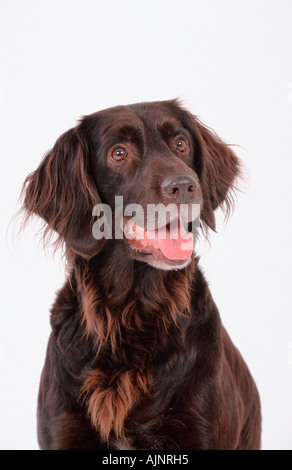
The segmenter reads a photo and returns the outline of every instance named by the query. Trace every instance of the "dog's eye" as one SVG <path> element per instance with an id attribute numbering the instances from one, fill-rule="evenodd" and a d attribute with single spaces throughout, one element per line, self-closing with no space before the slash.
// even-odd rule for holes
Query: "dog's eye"
<path id="1" fill-rule="evenodd" d="M 116 162 L 120 162 L 126 159 L 128 155 L 127 151 L 125 147 L 117 147 L 113 149 L 111 153 L 111 158 Z"/>
<path id="2" fill-rule="evenodd" d="M 187 151 L 188 145 L 187 140 L 183 138 L 177 138 L 175 142 L 175 147 L 177 151 L 184 152 L 186 149 Z"/>

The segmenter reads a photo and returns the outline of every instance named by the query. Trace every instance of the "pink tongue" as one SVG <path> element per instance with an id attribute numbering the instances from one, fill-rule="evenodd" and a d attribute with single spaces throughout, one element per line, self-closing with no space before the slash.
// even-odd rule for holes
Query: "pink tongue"
<path id="1" fill-rule="evenodd" d="M 181 226 L 177 237 L 178 238 L 158 238 L 157 243 L 158 241 L 158 246 L 166 258 L 173 260 L 185 260 L 189 258 L 192 254 L 193 250 L 193 233 L 187 233 Z"/>
<path id="2" fill-rule="evenodd" d="M 134 238 L 130 237 L 129 243 L 135 246 L 136 250 L 140 251 L 144 248 L 147 252 L 149 249 L 158 249 L 162 252 L 164 256 L 170 260 L 186 260 L 193 254 L 193 234 L 186 232 L 184 228 L 180 225 L 173 230 L 165 230 L 165 228 L 152 231 L 146 231 L 135 225 L 131 228 L 134 229 L 135 234 Z"/>
<path id="3" fill-rule="evenodd" d="M 193 246 L 193 234 L 188 234 L 187 238 L 183 240 L 180 236 L 178 239 L 171 239 L 159 240 L 159 247 L 165 257 L 171 260 L 185 260 L 189 258 L 192 254 L 193 250 L 192 246 Z"/>

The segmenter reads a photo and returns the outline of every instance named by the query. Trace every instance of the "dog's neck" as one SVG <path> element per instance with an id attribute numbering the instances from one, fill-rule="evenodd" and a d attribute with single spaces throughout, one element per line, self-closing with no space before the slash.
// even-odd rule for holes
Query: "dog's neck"
<path id="1" fill-rule="evenodd" d="M 193 276 L 197 263 L 195 258 L 187 268 L 176 271 L 164 271 L 153 268 L 144 263 L 136 261 L 128 257 L 122 256 L 118 248 L 111 251 L 105 250 L 88 262 L 80 259 L 76 264 L 74 269 L 87 333 L 98 337 L 99 346 L 110 339 L 113 351 L 117 346 L 117 338 L 121 333 L 133 330 L 145 331 L 145 323 L 159 326 L 157 330 L 166 331 L 171 324 L 178 325 L 181 318 L 190 312 Z"/>

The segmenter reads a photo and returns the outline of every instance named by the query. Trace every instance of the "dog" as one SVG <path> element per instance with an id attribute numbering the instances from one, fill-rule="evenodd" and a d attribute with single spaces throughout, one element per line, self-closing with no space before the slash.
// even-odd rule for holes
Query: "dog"
<path id="1" fill-rule="evenodd" d="M 254 381 L 242 357 L 231 341 L 221 322 L 220 316 L 200 267 L 193 243 L 192 225 L 193 219 L 188 210 L 191 206 L 200 206 L 200 226 L 204 233 L 216 229 L 214 212 L 219 206 L 228 214 L 233 207 L 236 182 L 241 172 L 241 163 L 229 146 L 176 99 L 114 107 L 83 117 L 76 126 L 59 137 L 51 151 L 46 154 L 37 169 L 26 178 L 23 188 L 23 208 L 27 220 L 34 214 L 44 221 L 44 238 L 55 233 L 55 246 L 63 246 L 68 268 L 67 278 L 51 309 L 51 332 L 40 382 L 38 401 L 38 437 L 40 448 L 46 450 L 255 450 L 260 449 L 261 433 L 261 412 L 259 395 Z M 116 197 L 123 198 L 119 210 L 135 205 L 145 211 L 150 206 L 172 207 L 161 226 L 155 219 L 149 230 L 126 214 L 117 219 Z M 108 208 L 112 211 L 105 218 L 97 208 Z M 175 236 L 171 224 L 176 221 L 181 232 Z M 167 235 L 160 240 L 157 234 L 162 227 Z M 112 237 L 113 227 L 122 236 Z M 230 295 L 226 278 L 226 295 Z M 189 247 L 183 250 L 183 241 Z"/>

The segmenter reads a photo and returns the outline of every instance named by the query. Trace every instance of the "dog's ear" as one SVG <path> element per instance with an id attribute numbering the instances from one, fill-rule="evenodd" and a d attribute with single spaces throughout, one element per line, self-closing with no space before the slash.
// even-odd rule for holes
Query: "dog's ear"
<path id="1" fill-rule="evenodd" d="M 228 145 L 210 129 L 205 126 L 197 119 L 195 119 L 195 125 L 197 137 L 199 143 L 201 154 L 201 171 L 200 180 L 203 196 L 203 205 L 201 217 L 205 224 L 215 231 L 216 229 L 214 212 L 216 208 L 220 206 L 227 216 L 233 207 L 234 201 L 233 195 L 236 188 L 235 185 L 236 180 L 240 175 L 240 162 L 238 158 Z"/>
<path id="2" fill-rule="evenodd" d="M 92 236 L 92 211 L 94 206 L 101 203 L 99 195 L 91 174 L 88 144 L 86 138 L 78 126 L 66 132 L 58 139 L 53 148 L 43 159 L 38 168 L 26 178 L 23 188 L 24 209 L 27 215 L 38 214 L 46 223 L 45 235 L 53 229 L 58 235 L 58 242 L 65 242 L 66 247 L 85 258 L 90 259 L 99 252 L 105 243 L 105 239 L 97 240 Z"/>

